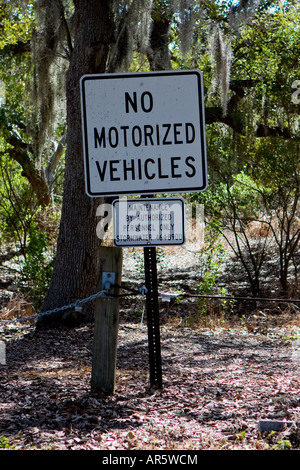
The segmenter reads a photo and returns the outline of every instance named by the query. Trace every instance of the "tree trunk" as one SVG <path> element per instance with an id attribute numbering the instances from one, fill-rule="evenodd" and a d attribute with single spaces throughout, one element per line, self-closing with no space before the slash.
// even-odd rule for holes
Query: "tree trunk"
<path id="1" fill-rule="evenodd" d="M 169 46 L 169 38 L 170 18 L 167 12 L 165 11 L 161 2 L 155 4 L 152 16 L 153 20 L 152 25 L 150 36 L 150 47 L 147 55 L 150 66 L 151 71 L 169 70 L 172 68 L 171 64 Z"/>
<path id="2" fill-rule="evenodd" d="M 105 68 L 110 44 L 113 38 L 113 29 L 111 20 L 109 0 L 87 0 L 83 2 L 79 0 L 75 0 L 75 30 L 74 45 L 67 77 L 66 89 L 67 103 L 67 132 L 65 166 L 64 193 L 62 210 L 55 265 L 51 284 L 43 305 L 42 311 L 59 307 L 79 299 L 85 298 L 96 292 L 97 282 L 97 270 L 99 259 L 99 247 L 101 243 L 96 234 L 97 221 L 95 212 L 97 207 L 104 200 L 89 198 L 85 192 L 85 186 L 82 141 L 80 89 L 80 79 L 84 74 L 105 72 Z M 47 324 L 68 319 L 74 316 L 74 312 L 67 311 L 40 317 L 38 324 Z M 86 318 L 90 318 L 93 311 L 93 305 L 88 301 L 84 306 L 83 314 Z"/>

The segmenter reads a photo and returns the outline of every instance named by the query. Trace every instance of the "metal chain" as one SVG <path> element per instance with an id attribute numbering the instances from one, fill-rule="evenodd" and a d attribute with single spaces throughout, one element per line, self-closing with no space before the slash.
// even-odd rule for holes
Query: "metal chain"
<path id="1" fill-rule="evenodd" d="M 88 302 L 94 300 L 99 297 L 105 297 L 109 298 L 109 295 L 107 291 L 103 290 L 101 290 L 101 291 L 88 297 L 66 305 L 42 312 L 36 314 L 28 317 L 24 317 L 16 319 L 10 320 L 5 321 L 0 323 L 0 326 L 10 324 L 10 323 L 26 321 L 38 318 L 43 316 L 48 315 L 55 313 L 73 308 L 75 308 L 80 305 Z"/>
<path id="2" fill-rule="evenodd" d="M 26 321 L 34 319 L 73 308 L 75 308 L 85 303 L 92 301 L 99 297 L 110 298 L 119 297 L 123 295 L 118 295 L 110 294 L 108 290 L 102 290 L 88 297 L 60 307 L 54 308 L 54 309 L 38 313 L 34 315 L 0 322 L 0 326 L 6 325 L 12 323 Z M 269 298 L 250 297 L 209 295 L 190 294 L 182 293 L 163 293 L 159 292 L 158 295 L 163 299 L 161 300 L 170 302 L 173 299 L 178 297 L 187 298 L 191 298 L 195 297 L 202 298 L 212 298 L 234 300 L 241 301 L 245 300 L 260 301 L 271 301 L 293 303 L 299 303 L 300 299 L 291 299 Z M 132 295 L 147 295 L 147 289 L 144 285 L 137 290 L 122 286 L 113 286 L 115 287 L 119 287 L 123 289 L 131 291 L 131 294 L 125 294 L 123 296 Z"/>
<path id="3" fill-rule="evenodd" d="M 102 290 L 88 297 L 69 304 L 46 311 L 38 313 L 34 315 L 0 322 L 0 326 L 6 325 L 12 323 L 26 321 L 38 318 L 43 316 L 52 314 L 80 306 L 80 305 L 94 300 L 99 297 L 103 297 L 108 299 L 111 298 L 118 297 L 118 295 L 111 294 L 108 290 Z M 147 290 L 143 285 L 137 292 L 132 289 L 128 288 L 128 290 L 131 290 L 131 295 L 135 295 L 146 294 Z M 110 286 L 113 287 L 120 287 L 118 286 Z M 124 286 L 123 288 L 127 289 Z M 127 295 L 129 294 L 124 294 Z"/>

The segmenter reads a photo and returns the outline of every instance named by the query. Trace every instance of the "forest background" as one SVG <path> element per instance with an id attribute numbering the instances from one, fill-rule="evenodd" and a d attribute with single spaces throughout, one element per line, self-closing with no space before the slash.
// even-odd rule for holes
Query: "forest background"
<path id="1" fill-rule="evenodd" d="M 245 274 L 249 295 L 268 295 L 262 276 L 265 264 L 272 257 L 276 267 L 277 292 L 286 297 L 297 295 L 300 231 L 299 217 L 300 179 L 299 169 L 300 37 L 299 30 L 300 6 L 298 1 L 241 0 L 237 1 L 207 0 L 158 1 L 142 0 L 101 2 L 101 8 L 93 1 L 83 7 L 78 1 L 58 0 L 52 1 L 0 0 L 0 209 L 1 277 L 3 285 L 15 283 L 38 310 L 57 307 L 95 292 L 94 275 L 94 259 L 100 243 L 96 235 L 96 226 L 100 219 L 96 214 L 97 201 L 91 202 L 82 189 L 84 182 L 80 137 L 76 146 L 72 146 L 70 127 L 75 119 L 80 128 L 80 111 L 67 113 L 68 93 L 78 78 L 74 72 L 74 63 L 80 75 L 80 44 L 84 46 L 86 72 L 104 72 L 199 69 L 203 72 L 205 91 L 205 109 L 209 183 L 206 192 L 182 195 L 189 204 L 204 204 L 206 233 L 202 256 L 202 274 L 198 292 L 205 294 L 213 292 L 224 252 L 224 241 L 230 247 Z M 83 27 L 92 19 L 103 23 L 95 42 Z M 87 55 L 92 64 L 87 66 Z"/>
<path id="2" fill-rule="evenodd" d="M 299 23 L 300 3 L 296 0 L 0 0 L 0 280 L 1 324 L 0 448 L 11 449 L 193 450 L 204 449 L 299 449 L 299 249 L 300 235 L 299 212 L 300 183 L 299 178 L 300 44 Z M 92 321 L 64 327 L 57 321 L 93 318 L 94 302 L 83 303 L 81 312 L 68 311 L 37 318 L 56 322 L 53 329 L 38 327 L 35 314 L 89 297 L 96 292 L 99 272 L 109 240 L 101 241 L 96 234 L 103 217 L 97 209 L 110 200 L 86 196 L 83 166 L 79 80 L 83 74 L 198 69 L 203 72 L 208 166 L 208 186 L 206 192 L 181 194 L 191 208 L 204 207 L 205 231 L 204 244 L 195 254 L 195 246 L 156 249 L 162 289 L 181 289 L 191 296 L 160 304 L 163 374 L 163 389 L 148 387 L 148 338 L 143 316 L 145 300 L 124 294 L 118 332 L 118 354 L 115 395 L 95 394 L 91 388 L 93 345 L 96 341 Z M 136 287 L 142 276 L 142 256 L 139 250 L 125 250 L 123 287 Z M 263 432 L 265 420 L 284 426 L 280 431 Z M 252 301 L 233 302 L 232 296 L 240 296 Z M 201 298 L 220 293 L 223 299 Z M 252 299 L 264 297 L 264 303 Z"/>

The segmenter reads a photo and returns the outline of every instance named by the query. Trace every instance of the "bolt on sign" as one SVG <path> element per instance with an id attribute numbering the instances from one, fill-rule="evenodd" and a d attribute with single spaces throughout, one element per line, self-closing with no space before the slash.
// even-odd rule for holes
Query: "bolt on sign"
<path id="1" fill-rule="evenodd" d="M 146 246 L 181 245 L 185 242 L 184 227 L 184 207 L 185 201 L 181 198 L 155 198 L 151 199 L 147 198 L 131 199 L 126 198 L 113 201 L 114 214 L 113 223 L 114 244 L 117 246 Z"/>
<path id="2" fill-rule="evenodd" d="M 91 197 L 133 194 L 151 194 L 202 191 L 206 189 L 207 181 L 203 86 L 202 73 L 196 69 L 184 71 L 150 72 L 140 73 L 86 75 L 81 78 L 82 121 L 86 191 Z"/>

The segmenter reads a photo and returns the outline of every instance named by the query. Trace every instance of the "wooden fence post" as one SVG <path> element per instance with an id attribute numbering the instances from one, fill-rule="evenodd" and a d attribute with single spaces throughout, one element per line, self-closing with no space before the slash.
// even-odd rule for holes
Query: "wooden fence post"
<path id="1" fill-rule="evenodd" d="M 100 392 L 107 394 L 113 394 L 115 390 L 115 376 L 116 368 L 117 346 L 119 319 L 119 298 L 104 298 L 100 297 L 96 299 L 95 310 L 93 353 L 91 387 L 93 391 Z M 108 247 L 102 246 L 100 249 L 100 258 L 98 278 L 98 291 L 102 290 L 103 286 L 103 273 L 108 273 L 108 278 L 112 272 L 114 278 L 114 282 L 118 287 L 121 283 L 122 263 L 122 248 L 116 247 Z M 120 289 L 113 287 L 113 293 L 118 294 Z"/>

